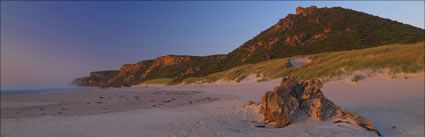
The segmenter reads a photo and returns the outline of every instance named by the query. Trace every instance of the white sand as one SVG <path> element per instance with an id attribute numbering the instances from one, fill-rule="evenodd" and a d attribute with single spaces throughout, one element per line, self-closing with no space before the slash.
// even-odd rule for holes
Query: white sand
<path id="1" fill-rule="evenodd" d="M 291 59 L 289 59 L 290 64 L 293 66 L 297 68 L 303 65 L 311 62 L 311 59 L 308 58 L 303 56 L 299 56 Z"/>
<path id="2" fill-rule="evenodd" d="M 207 91 L 201 96 L 213 96 L 221 99 L 211 103 L 203 103 L 192 105 L 185 105 L 177 107 L 170 107 L 148 108 L 111 113 L 91 115 L 49 116 L 27 117 L 1 119 L 1 136 L 40 137 L 74 137 L 79 136 L 104 137 L 169 136 L 226 136 L 239 137 L 251 136 L 255 137 L 266 136 L 292 136 L 296 137 L 321 136 L 355 137 L 360 136 L 376 136 L 375 134 L 359 127 L 342 123 L 323 122 L 311 120 L 298 120 L 286 128 L 270 128 L 270 124 L 265 128 L 259 128 L 255 127 L 262 118 L 254 108 L 243 109 L 242 105 L 251 100 L 260 102 L 262 94 L 280 84 L 280 79 L 260 83 L 256 83 L 254 78 L 249 78 L 241 83 L 225 82 L 221 81 L 216 83 L 199 85 L 195 84 L 172 86 L 151 86 L 147 88 L 140 86 L 129 88 L 134 91 L 165 90 L 198 91 Z M 424 74 L 422 73 L 405 80 L 387 80 L 384 75 L 380 75 L 360 81 L 356 84 L 349 84 L 339 81 L 332 81 L 325 84 L 323 91 L 325 95 L 339 105 L 359 113 L 372 121 L 384 136 L 424 136 Z M 78 98 L 69 95 L 68 98 Z M 393 130 L 391 126 L 397 126 Z"/>

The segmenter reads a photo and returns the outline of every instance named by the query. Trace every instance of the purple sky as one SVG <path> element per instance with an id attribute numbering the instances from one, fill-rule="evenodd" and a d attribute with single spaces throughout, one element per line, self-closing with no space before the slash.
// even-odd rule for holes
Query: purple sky
<path id="1" fill-rule="evenodd" d="M 68 85 L 74 78 L 87 75 L 92 71 L 118 69 L 122 64 L 131 63 L 168 54 L 197 55 L 225 54 L 231 51 L 260 32 L 266 29 L 290 13 L 295 13 L 295 8 L 299 6 L 304 7 L 314 5 L 321 7 L 328 7 L 339 6 L 356 10 L 387 18 L 422 28 L 424 28 L 424 1 L 398 2 L 378 1 L 372 2 L 358 1 L 328 2 L 330 1 L 308 2 L 279 1 L 255 2 L 240 1 L 228 2 L 213 1 L 199 2 L 195 1 L 181 2 L 172 1 L 152 2 L 84 1 L 65 1 L 25 2 L 1 1 L 1 87 L 58 87 Z"/>

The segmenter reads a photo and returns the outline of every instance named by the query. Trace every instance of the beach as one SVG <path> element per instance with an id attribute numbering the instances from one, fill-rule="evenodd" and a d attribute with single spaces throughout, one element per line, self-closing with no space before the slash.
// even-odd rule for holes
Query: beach
<path id="1" fill-rule="evenodd" d="M 256 126 L 262 125 L 263 117 L 255 107 L 242 107 L 250 101 L 259 102 L 264 94 L 280 84 L 281 79 L 258 82 L 256 76 L 250 76 L 239 83 L 228 81 L 222 81 L 206 84 L 193 84 L 168 86 L 162 85 L 140 85 L 127 88 L 91 88 L 73 91 L 46 93 L 39 93 L 1 96 L 1 136 L 42 137 L 53 137 L 57 136 L 66 137 L 86 136 L 97 137 L 109 137 L 121 136 L 125 137 L 176 136 L 238 136 L 242 137 L 249 136 L 257 137 L 262 136 L 294 136 L 298 137 L 311 136 L 375 136 L 377 135 L 360 127 L 343 123 L 334 123 L 330 121 L 320 121 L 299 118 L 286 128 L 274 128 L 270 123 L 260 128 Z M 355 83 L 351 83 L 348 78 L 340 80 L 326 82 L 322 90 L 326 97 L 333 101 L 338 105 L 357 113 L 369 119 L 385 137 L 411 136 L 424 137 L 424 72 L 415 74 L 404 74 L 399 78 L 390 78 L 383 73 L 368 77 Z"/>

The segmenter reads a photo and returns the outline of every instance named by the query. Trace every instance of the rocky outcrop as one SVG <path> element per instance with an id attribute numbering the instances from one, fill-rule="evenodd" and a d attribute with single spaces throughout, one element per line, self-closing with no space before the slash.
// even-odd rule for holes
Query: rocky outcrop
<path id="1" fill-rule="evenodd" d="M 321 91 L 323 84 L 322 80 L 316 80 L 300 81 L 295 77 L 285 77 L 282 82 L 280 86 L 276 87 L 273 91 L 266 92 L 262 99 L 260 106 L 260 111 L 264 116 L 264 120 L 266 123 L 271 122 L 275 122 L 275 127 L 280 128 L 287 126 L 292 121 L 296 111 L 301 111 L 305 114 L 311 118 L 315 120 L 325 121 L 330 120 L 335 120 L 335 123 L 342 122 L 351 122 L 368 130 L 374 132 L 378 135 L 381 136 L 381 135 L 373 125 L 370 121 L 363 117 L 356 114 L 356 113 L 343 110 L 325 97 Z M 252 102 L 249 104 L 253 104 Z"/>
<path id="2" fill-rule="evenodd" d="M 192 61 L 192 57 L 190 56 L 180 56 L 170 55 L 168 56 L 164 56 L 157 58 L 153 61 L 153 65 L 152 65 L 153 67 L 162 65 L 164 66 L 168 65 L 172 65 L 181 63 L 186 62 L 190 62 Z"/>
<path id="3" fill-rule="evenodd" d="M 153 61 L 154 60 L 144 60 L 146 61 L 141 61 L 135 64 L 125 64 L 120 68 L 119 73 L 118 75 L 108 80 L 107 85 L 107 86 L 114 87 L 129 86 L 133 84 L 133 80 L 134 81 L 140 77 L 141 73 L 138 72 L 145 71 L 152 65 Z"/>
<path id="4" fill-rule="evenodd" d="M 138 62 L 135 64 L 124 64 L 120 69 L 119 73 L 116 77 L 112 78 L 107 82 L 107 86 L 117 87 L 124 86 L 128 86 L 136 84 L 148 76 L 153 71 L 157 69 L 166 67 L 167 66 L 179 64 L 183 63 L 192 62 L 195 57 L 193 56 L 185 56 L 169 55 L 167 56 L 162 56 L 157 58 L 153 60 L 146 60 Z"/>
<path id="5" fill-rule="evenodd" d="M 89 77 L 82 77 L 75 79 L 72 83 L 72 85 L 85 86 L 95 86 L 102 87 L 106 86 L 109 80 L 118 75 L 120 71 L 116 70 L 111 70 L 107 71 L 103 71 L 91 72 Z"/>
<path id="6" fill-rule="evenodd" d="M 296 15 L 301 15 L 306 16 L 311 13 L 315 10 L 317 9 L 317 7 L 313 5 L 314 6 L 306 7 L 307 8 L 297 7 L 296 10 Z"/>
<path id="7" fill-rule="evenodd" d="M 288 36 L 286 39 L 286 42 L 290 45 L 294 47 L 295 46 L 299 45 L 303 43 L 311 37 L 312 36 L 303 32 L 297 35 L 295 35 L 291 37 Z"/>
<path id="8" fill-rule="evenodd" d="M 102 76 L 107 73 L 111 73 L 111 71 L 99 72 L 92 72 L 89 77 L 83 77 L 76 79 L 72 82 L 73 85 L 88 86 L 111 87 L 116 87 L 129 86 L 137 84 L 143 81 L 158 78 L 170 78 L 177 79 L 195 75 L 198 75 L 202 68 L 211 67 L 210 62 L 218 61 L 224 57 L 224 55 L 200 56 L 187 56 L 170 55 L 166 56 L 162 56 L 152 60 L 146 60 L 138 62 L 135 64 L 125 64 L 121 67 L 119 71 L 112 71 L 115 73 L 106 76 Z"/>

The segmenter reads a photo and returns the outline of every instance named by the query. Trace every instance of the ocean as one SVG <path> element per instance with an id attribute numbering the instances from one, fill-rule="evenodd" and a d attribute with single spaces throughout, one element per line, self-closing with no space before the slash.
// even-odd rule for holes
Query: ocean
<path id="1" fill-rule="evenodd" d="M 42 88 L 0 88 L 1 94 L 2 95 L 8 95 L 23 94 L 34 93 L 51 92 L 61 92 L 65 91 L 78 90 L 88 88 L 90 87 L 74 86 L 68 86 L 66 87 L 60 87 Z"/>

